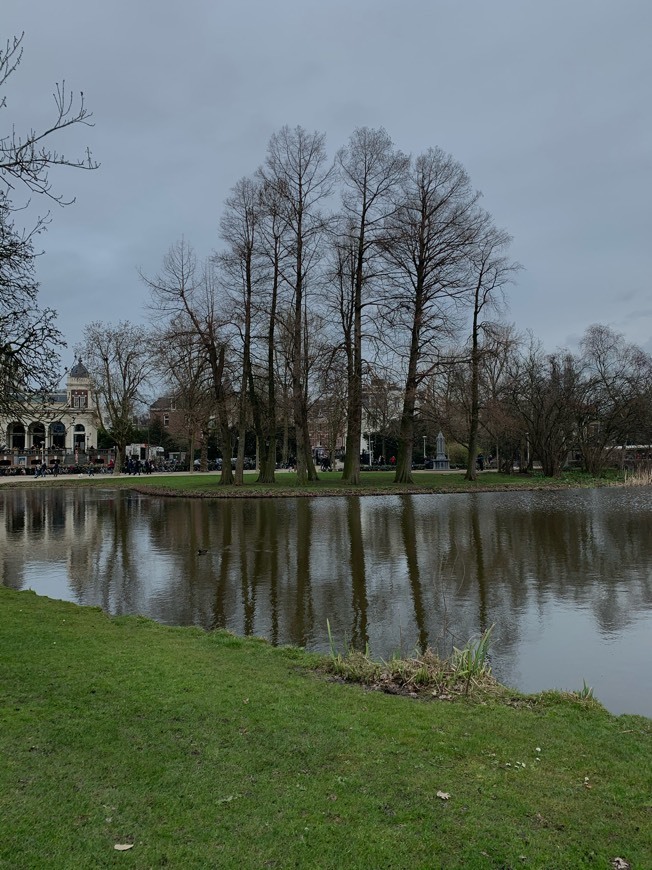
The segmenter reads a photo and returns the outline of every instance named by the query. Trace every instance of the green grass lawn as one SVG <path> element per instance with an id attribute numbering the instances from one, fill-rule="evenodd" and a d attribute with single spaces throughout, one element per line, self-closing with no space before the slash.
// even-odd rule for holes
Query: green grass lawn
<path id="1" fill-rule="evenodd" d="M 610 868 L 616 856 L 641 870 L 652 867 L 652 721 L 638 717 L 613 717 L 596 704 L 558 695 L 485 697 L 447 701 L 425 701 L 373 692 L 332 680 L 315 668 L 321 659 L 293 649 L 276 649 L 263 642 L 185 628 L 167 628 L 137 617 L 111 619 L 98 611 L 0 587 L 0 802 L 0 867 L 14 868 L 324 868 Z M 134 846 L 126 852 L 115 851 L 115 844 Z"/>
<path id="2" fill-rule="evenodd" d="M 598 478 L 573 472 L 564 474 L 560 479 L 545 478 L 541 475 L 506 475 L 493 472 L 480 473 L 476 481 L 471 482 L 464 480 L 464 472 L 443 474 L 432 471 L 414 472 L 414 483 L 407 485 L 393 483 L 394 471 L 362 472 L 360 486 L 354 487 L 344 482 L 340 472 L 320 472 L 318 481 L 300 486 L 294 473 L 281 472 L 277 474 L 277 482 L 273 485 L 257 484 L 257 472 L 245 472 L 245 485 L 240 487 L 220 485 L 219 475 L 213 474 L 173 475 L 155 478 L 131 478 L 131 483 L 139 488 L 146 486 L 173 493 L 180 491 L 185 494 L 196 493 L 206 496 L 255 496 L 291 494 L 296 495 L 343 495 L 354 494 L 363 495 L 376 494 L 434 492 L 442 493 L 515 489 L 562 488 L 584 486 L 602 486 L 620 481 L 617 476 Z"/>
<path id="3" fill-rule="evenodd" d="M 545 478 L 539 473 L 506 475 L 491 471 L 479 473 L 477 481 L 465 481 L 463 472 L 444 473 L 432 471 L 418 471 L 413 474 L 414 482 L 410 484 L 395 484 L 393 471 L 378 471 L 362 472 L 360 486 L 352 486 L 342 481 L 341 472 L 319 472 L 319 480 L 300 486 L 294 472 L 278 472 L 274 485 L 256 483 L 257 471 L 244 472 L 244 485 L 221 486 L 219 473 L 174 474 L 149 476 L 145 475 L 100 475 L 90 478 L 85 475 L 54 479 L 13 478 L 3 481 L 3 487 L 28 486 L 78 486 L 125 487 L 167 495 L 180 495 L 206 497 L 259 497 L 399 494 L 406 493 L 438 493 L 546 489 L 559 489 L 616 485 L 623 483 L 624 476 L 614 471 L 598 478 L 578 471 L 564 472 L 560 478 Z"/>
<path id="4" fill-rule="evenodd" d="M 219 473 L 176 474 L 151 476 L 144 475 L 134 476 L 120 475 L 116 477 L 101 475 L 91 478 L 81 475 L 75 478 L 45 479 L 18 478 L 5 481 L 3 486 L 81 486 L 124 487 L 170 495 L 192 495 L 204 497 L 263 497 L 337 495 L 359 495 L 417 493 L 443 493 L 489 491 L 501 491 L 513 489 L 558 489 L 612 485 L 622 483 L 623 477 L 617 473 L 596 477 L 577 472 L 566 472 L 559 478 L 545 478 L 540 474 L 522 475 L 518 474 L 506 475 L 493 472 L 480 473 L 476 481 L 471 482 L 464 480 L 464 472 L 444 474 L 432 471 L 414 472 L 414 483 L 407 485 L 393 483 L 394 472 L 386 471 L 362 472 L 360 486 L 352 486 L 342 481 L 341 472 L 320 472 L 317 482 L 299 485 L 293 472 L 279 472 L 273 485 L 257 483 L 257 472 L 252 471 L 244 473 L 244 486 L 221 486 Z"/>

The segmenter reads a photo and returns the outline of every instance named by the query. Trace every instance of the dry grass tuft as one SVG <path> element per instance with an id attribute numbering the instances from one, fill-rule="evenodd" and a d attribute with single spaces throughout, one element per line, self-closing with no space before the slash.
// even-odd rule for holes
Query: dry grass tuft
<path id="1" fill-rule="evenodd" d="M 478 638 L 470 640 L 463 649 L 454 649 L 451 658 L 444 659 L 431 649 L 409 658 L 393 657 L 388 661 L 373 661 L 367 653 L 351 650 L 344 654 L 335 652 L 331 641 L 331 654 L 325 663 L 324 670 L 345 681 L 360 683 L 370 688 L 388 693 L 447 700 L 460 695 L 495 693 L 503 690 L 493 677 L 488 659 L 488 647 L 493 625 Z"/>
<path id="2" fill-rule="evenodd" d="M 641 467 L 631 471 L 626 471 L 624 482 L 626 486 L 647 486 L 652 485 L 652 467 Z"/>

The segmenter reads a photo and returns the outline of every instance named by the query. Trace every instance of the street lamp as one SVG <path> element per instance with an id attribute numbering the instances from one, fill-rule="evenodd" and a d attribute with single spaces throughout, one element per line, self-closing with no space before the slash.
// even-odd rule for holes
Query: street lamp
<path id="1" fill-rule="evenodd" d="M 424 464 L 425 466 L 426 458 L 426 443 L 427 437 L 425 434 L 423 437 L 423 452 Z"/>

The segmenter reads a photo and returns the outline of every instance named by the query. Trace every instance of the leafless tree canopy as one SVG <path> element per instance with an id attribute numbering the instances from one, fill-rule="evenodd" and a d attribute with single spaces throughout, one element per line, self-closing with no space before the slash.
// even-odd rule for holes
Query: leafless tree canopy
<path id="1" fill-rule="evenodd" d="M 6 195 L 0 191 L 0 414 L 20 417 L 25 403 L 32 394 L 54 389 L 58 383 L 60 362 L 59 349 L 63 344 L 63 337 L 55 324 L 56 313 L 52 309 L 40 307 L 38 301 L 38 286 L 34 273 L 34 248 L 32 235 L 15 229 Z"/>
<path id="2" fill-rule="evenodd" d="M 198 344 L 210 374 L 216 412 L 221 433 L 221 447 L 223 456 L 222 481 L 226 485 L 233 482 L 231 463 L 231 434 L 233 391 L 231 366 L 232 348 L 230 327 L 233 321 L 230 311 L 226 310 L 213 263 L 207 262 L 200 266 L 192 247 L 183 239 L 171 246 L 164 258 L 162 270 L 153 277 L 140 274 L 150 290 L 154 315 L 173 340 Z"/>
<path id="3" fill-rule="evenodd" d="M 649 358 L 604 327 L 591 327 L 578 354 L 545 351 L 534 338 L 526 339 L 502 321 L 505 287 L 514 283 L 520 266 L 510 258 L 510 233 L 496 226 L 462 164 L 437 147 L 411 157 L 401 154 L 384 129 L 358 128 L 330 162 L 323 134 L 284 127 L 271 137 L 262 167 L 234 184 L 218 223 L 220 249 L 201 264 L 185 239 L 174 244 L 164 258 L 160 274 L 144 277 L 150 288 L 159 337 L 181 352 L 192 348 L 194 371 L 210 375 L 212 409 L 223 457 L 222 483 L 242 483 L 246 437 L 255 434 L 261 482 L 274 483 L 277 460 L 295 460 L 299 481 L 316 479 L 314 444 L 333 458 L 338 440 L 345 435 L 344 478 L 353 485 L 360 481 L 360 450 L 385 456 L 391 444 L 396 483 L 410 483 L 415 456 L 434 444 L 439 429 L 463 453 L 468 478 L 475 478 L 477 454 L 489 453 L 505 471 L 539 462 L 546 474 L 557 475 L 573 450 L 580 453 L 585 468 L 599 469 L 615 443 L 649 436 Z M 181 358 L 173 363 L 166 357 L 168 383 L 172 364 L 184 377 L 188 397 L 195 379 Z M 235 478 L 231 474 L 231 452 L 237 444 Z"/>
<path id="4" fill-rule="evenodd" d="M 153 369 L 153 357 L 149 334 L 144 328 L 127 322 L 122 322 L 115 325 L 94 322 L 86 325 L 83 344 L 77 349 L 89 372 L 103 429 L 112 435 L 117 447 L 116 470 L 119 471 L 126 446 L 130 441 L 134 426 L 134 420 L 140 405 L 146 401 L 147 388 Z"/>
<path id="5" fill-rule="evenodd" d="M 52 144 L 58 132 L 77 125 L 91 126 L 92 113 L 87 109 L 83 92 L 76 96 L 63 82 L 55 84 L 53 96 L 55 108 L 52 118 L 41 125 L 21 132 L 14 129 L 0 134 L 0 178 L 5 186 L 5 193 L 23 187 L 30 193 L 40 194 L 61 205 L 73 202 L 53 190 L 49 175 L 51 167 L 66 166 L 81 169 L 96 169 L 98 165 L 88 148 L 83 156 L 69 156 L 57 150 Z M 0 109 L 6 109 L 8 105 L 6 90 L 9 80 L 17 71 L 22 60 L 24 34 L 7 41 L 4 49 L 0 50 Z"/>
<path id="6" fill-rule="evenodd" d="M 395 148 L 386 131 L 359 127 L 351 136 L 348 144 L 338 152 L 337 161 L 342 182 L 342 215 L 334 245 L 334 276 L 336 308 L 342 327 L 342 339 L 347 368 L 347 445 L 343 477 L 348 483 L 360 483 L 360 457 L 359 446 L 362 432 L 364 347 L 371 339 L 381 291 L 382 262 L 380 256 L 390 221 L 397 209 L 399 187 L 405 182 L 410 160 Z"/>
<path id="7" fill-rule="evenodd" d="M 28 198 L 35 193 L 63 206 L 72 202 L 54 191 L 49 176 L 52 167 L 67 166 L 94 170 L 97 165 L 88 151 L 83 158 L 71 158 L 55 149 L 51 144 L 59 131 L 80 124 L 89 125 L 91 116 L 85 105 L 83 93 L 77 100 L 63 82 L 56 84 L 54 93 L 55 111 L 53 118 L 41 126 L 22 132 L 0 126 L 0 413 L 19 417 L 26 399 L 36 392 L 46 392 L 56 386 L 60 377 L 59 347 L 64 346 L 63 336 L 55 325 L 56 313 L 53 309 L 40 307 L 34 267 L 36 237 L 47 226 L 48 214 L 39 218 L 31 231 L 16 228 L 14 216 L 17 208 L 24 208 L 25 200 L 15 203 L 12 198 L 23 190 Z M 6 42 L 4 49 L 0 48 L 0 111 L 8 109 L 9 101 L 6 91 L 12 77 L 18 70 L 23 54 L 23 34 Z"/>

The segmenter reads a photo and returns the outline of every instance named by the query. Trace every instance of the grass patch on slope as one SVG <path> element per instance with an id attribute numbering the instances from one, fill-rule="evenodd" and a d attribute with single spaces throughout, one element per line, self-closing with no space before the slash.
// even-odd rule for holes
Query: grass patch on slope
<path id="1" fill-rule="evenodd" d="M 318 673 L 324 658 L 226 634 L 165 627 L 140 618 L 109 618 L 99 611 L 0 587 L 0 683 L 0 866 L 51 868 L 107 867 L 396 868 L 610 867 L 617 856 L 637 868 L 652 867 L 651 778 L 652 722 L 639 717 L 613 717 L 596 704 L 553 694 L 425 702 L 341 684 Z M 133 846 L 127 853 L 115 852 L 115 844 Z"/>
<path id="2" fill-rule="evenodd" d="M 414 493 L 441 493 L 573 488 L 603 486 L 622 482 L 619 476 L 595 477 L 571 471 L 560 478 L 546 478 L 541 475 L 507 475 L 491 472 L 479 474 L 477 481 L 465 481 L 463 472 L 442 474 L 428 471 L 415 473 L 413 484 L 394 484 L 394 472 L 363 472 L 359 486 L 353 486 L 343 481 L 339 472 L 320 472 L 318 481 L 300 485 L 294 473 L 278 473 L 276 484 L 257 484 L 255 471 L 246 473 L 243 486 L 222 486 L 218 474 L 173 475 L 162 477 L 116 477 L 116 483 L 133 487 L 142 492 L 152 491 L 164 495 L 181 495 L 199 497 L 247 497 L 379 495 Z"/>
<path id="3" fill-rule="evenodd" d="M 243 486 L 221 485 L 219 473 L 181 473 L 165 475 L 105 475 L 39 479 L 27 478 L 13 478 L 4 482 L 3 487 L 32 486 L 98 486 L 104 488 L 130 488 L 145 493 L 174 496 L 225 498 L 243 497 L 250 498 L 334 496 L 472 492 L 545 489 L 552 490 L 620 485 L 624 482 L 624 475 L 616 472 L 597 477 L 576 471 L 564 472 L 560 478 L 547 478 L 539 473 L 507 475 L 491 471 L 480 473 L 476 481 L 465 481 L 463 473 L 440 473 L 432 471 L 415 472 L 413 484 L 395 484 L 393 471 L 377 471 L 363 472 L 359 486 L 353 486 L 343 481 L 340 472 L 319 472 L 319 480 L 300 485 L 294 472 L 278 472 L 275 484 L 261 484 L 257 482 L 257 471 L 244 472 Z"/>

